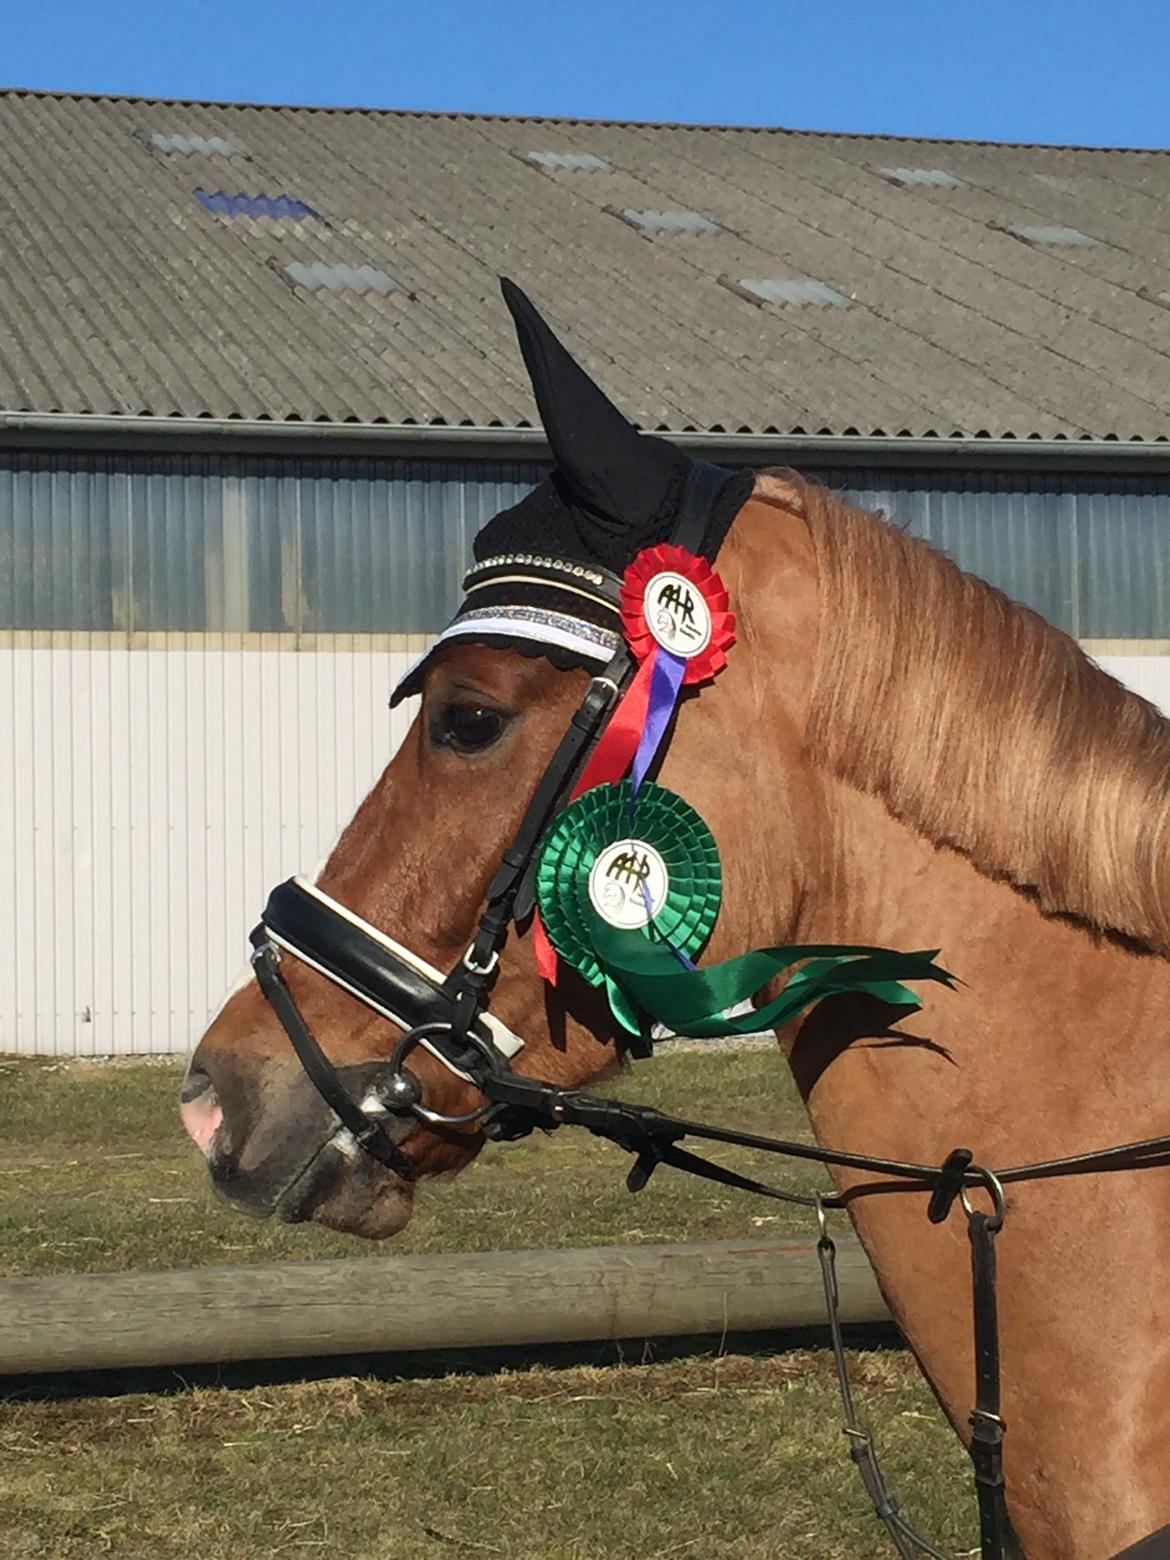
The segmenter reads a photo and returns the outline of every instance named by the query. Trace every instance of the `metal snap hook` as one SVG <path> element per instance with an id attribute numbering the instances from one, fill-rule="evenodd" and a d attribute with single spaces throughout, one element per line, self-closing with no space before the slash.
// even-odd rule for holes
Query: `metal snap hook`
<path id="1" fill-rule="evenodd" d="M 831 1238 L 828 1231 L 827 1216 L 822 1194 L 816 1190 L 813 1194 L 815 1212 L 818 1228 L 818 1242 L 823 1245 L 831 1243 Z"/>

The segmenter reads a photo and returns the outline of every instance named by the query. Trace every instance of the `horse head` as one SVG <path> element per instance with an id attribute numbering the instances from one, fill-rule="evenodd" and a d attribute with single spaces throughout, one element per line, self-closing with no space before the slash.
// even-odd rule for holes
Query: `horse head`
<path id="1" fill-rule="evenodd" d="M 620 576 L 635 554 L 672 536 L 694 462 L 667 441 L 635 431 L 573 359 L 522 293 L 504 284 L 555 462 L 553 474 L 517 506 L 496 516 L 479 534 L 465 601 L 456 618 L 393 695 L 422 697 L 408 736 L 341 836 L 315 884 L 318 890 L 443 973 L 456 969 L 468 948 L 490 881 L 593 675 L 602 672 L 622 641 L 617 607 L 594 582 Z M 797 504 L 797 492 L 783 481 L 709 469 L 709 494 L 697 523 L 696 550 L 715 560 L 736 601 L 741 649 L 718 684 L 684 695 L 659 779 L 687 799 L 713 830 L 724 864 L 723 905 L 710 952 L 736 952 L 762 927 L 777 941 L 792 933 L 818 849 L 817 793 L 799 753 L 811 674 L 816 592 L 808 536 L 784 503 Z M 415 1179 L 462 1168 L 483 1146 L 476 1124 L 446 1128 L 409 1121 L 394 1124 L 409 1176 L 352 1149 L 257 986 L 250 983 L 232 994 L 196 1049 L 184 1086 L 183 1113 L 219 1192 L 248 1212 L 317 1221 L 367 1236 L 391 1235 L 409 1219 Z M 598 990 L 565 968 L 553 987 L 539 977 L 528 920 L 503 951 L 491 998 L 491 1016 L 525 1041 L 514 1068 L 566 1086 L 596 1079 L 618 1068 L 630 1041 Z M 301 960 L 285 955 L 281 967 L 306 1023 L 356 1098 L 385 1071 L 398 1029 Z M 474 1089 L 422 1049 L 410 1063 L 434 1113 L 456 1117 L 474 1109 Z M 742 827 L 749 794 L 766 788 L 773 802 L 766 845 Z M 783 667 L 784 697 L 767 685 L 761 666 Z M 766 573 L 770 589 L 761 595 L 748 586 Z"/>

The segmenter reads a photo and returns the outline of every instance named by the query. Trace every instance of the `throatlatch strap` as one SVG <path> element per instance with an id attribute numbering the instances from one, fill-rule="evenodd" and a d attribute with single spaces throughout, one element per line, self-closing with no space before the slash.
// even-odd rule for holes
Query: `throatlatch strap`
<path id="1" fill-rule="evenodd" d="M 673 543 L 698 556 L 703 555 L 707 529 L 717 496 L 726 483 L 736 475 L 732 471 L 707 462 L 694 461 L 689 469 L 677 520 L 671 539 Z"/>

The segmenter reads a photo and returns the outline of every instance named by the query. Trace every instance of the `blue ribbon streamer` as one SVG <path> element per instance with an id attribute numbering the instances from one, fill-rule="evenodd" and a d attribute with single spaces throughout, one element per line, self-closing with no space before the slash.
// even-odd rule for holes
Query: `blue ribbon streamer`
<path id="1" fill-rule="evenodd" d="M 631 816 L 637 793 L 660 747 L 677 702 L 687 664 L 686 659 L 658 646 L 655 653 L 646 718 L 632 763 L 630 775 L 631 783 L 630 802 Z"/>
<path id="2" fill-rule="evenodd" d="M 687 665 L 686 658 L 677 655 L 658 645 L 655 650 L 646 718 L 630 770 L 630 792 L 628 808 L 629 829 L 633 833 L 635 804 L 638 791 L 658 752 L 677 703 Z M 667 939 L 661 939 L 686 970 L 694 971 L 697 967 L 686 954 Z M 642 883 L 642 892 L 645 902 L 648 922 L 652 922 L 653 908 L 647 885 Z"/>

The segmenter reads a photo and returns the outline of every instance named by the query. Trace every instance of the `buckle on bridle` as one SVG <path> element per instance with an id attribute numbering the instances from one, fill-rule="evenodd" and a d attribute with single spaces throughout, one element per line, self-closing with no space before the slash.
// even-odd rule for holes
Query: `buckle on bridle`
<path id="1" fill-rule="evenodd" d="M 590 679 L 590 690 L 594 689 L 603 690 L 608 694 L 607 703 L 612 703 L 619 694 L 621 690 L 619 685 L 615 679 L 604 674 L 597 674 Z"/>
<path id="2" fill-rule="evenodd" d="M 499 949 L 493 949 L 485 963 L 479 963 L 475 957 L 475 946 L 474 941 L 468 948 L 463 956 L 462 963 L 469 972 L 480 977 L 486 977 L 494 972 L 499 962 Z"/>

